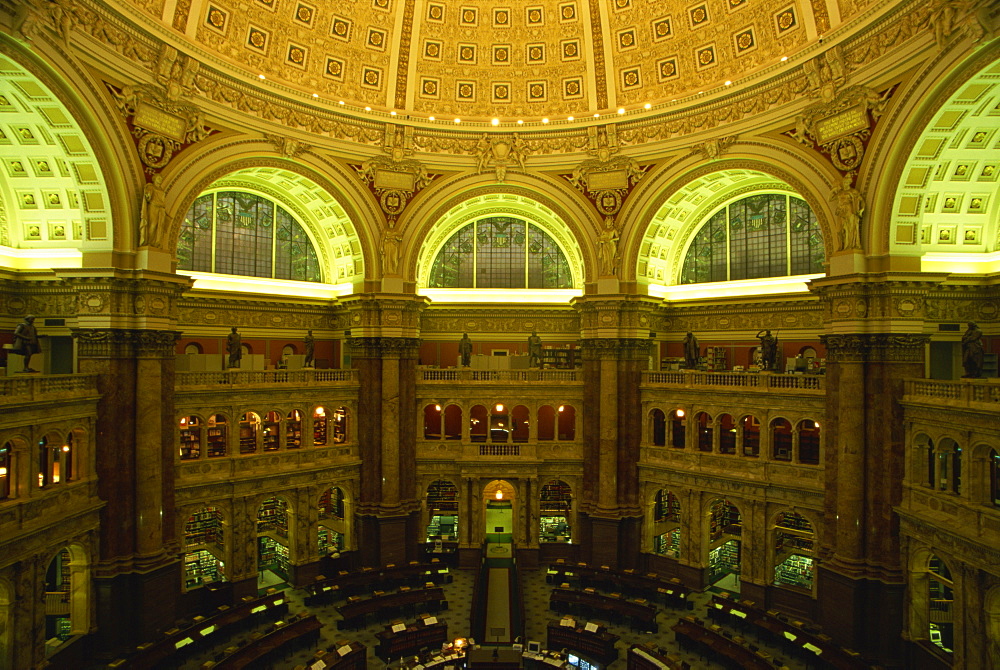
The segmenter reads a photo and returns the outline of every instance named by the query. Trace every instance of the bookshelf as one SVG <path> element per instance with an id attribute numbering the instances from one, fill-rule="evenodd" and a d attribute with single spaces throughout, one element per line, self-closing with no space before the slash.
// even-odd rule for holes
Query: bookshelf
<path id="1" fill-rule="evenodd" d="M 180 425 L 179 452 L 181 460 L 199 459 L 201 455 L 201 440 L 202 426 L 199 418 L 194 416 L 181 418 Z"/>
<path id="2" fill-rule="evenodd" d="M 742 533 L 741 516 L 738 509 L 733 505 L 727 501 L 718 500 L 713 504 L 709 520 L 710 540 L 715 542 L 723 538 L 724 534 L 729 536 L 740 537 Z"/>
<path id="3" fill-rule="evenodd" d="M 679 558 L 680 538 L 680 528 L 675 528 L 654 538 L 654 551 L 656 554 L 663 555 L 675 558 Z"/>
<path id="4" fill-rule="evenodd" d="M 258 539 L 258 570 L 261 571 L 269 569 L 277 574 L 281 577 L 287 580 L 289 576 L 289 551 L 287 547 L 271 537 L 267 536 L 260 536 Z"/>
<path id="5" fill-rule="evenodd" d="M 185 526 L 185 547 L 193 547 L 205 545 L 213 545 L 221 551 L 224 547 L 224 541 L 222 513 L 214 508 L 206 508 L 190 516 Z"/>
<path id="6" fill-rule="evenodd" d="M 572 496 L 570 487 L 562 481 L 554 480 L 544 485 L 541 489 L 540 496 L 540 512 L 543 514 L 560 514 L 564 515 L 569 513 L 572 500 Z"/>
<path id="7" fill-rule="evenodd" d="M 313 422 L 313 442 L 314 446 L 325 446 L 327 443 L 327 418 L 324 408 L 319 407 L 314 411 Z"/>
<path id="8" fill-rule="evenodd" d="M 226 456 L 227 450 L 227 425 L 224 418 L 219 415 L 215 415 L 208 421 L 207 432 L 207 453 L 208 457 L 219 457 Z"/>
<path id="9" fill-rule="evenodd" d="M 302 411 L 298 410 L 294 410 L 289 413 L 286 428 L 286 449 L 301 448 Z"/>
<path id="10" fill-rule="evenodd" d="M 458 512 L 458 491 L 456 486 L 449 481 L 437 480 L 428 487 L 427 500 L 427 507 L 433 512 Z"/>
<path id="11" fill-rule="evenodd" d="M 256 452 L 257 446 L 257 427 L 259 424 L 252 421 L 248 421 L 244 418 L 240 424 L 240 432 L 239 449 L 241 454 L 251 454 Z"/>
<path id="12" fill-rule="evenodd" d="M 272 411 L 266 417 L 263 427 L 263 451 L 267 452 L 280 450 L 280 414 Z"/>
<path id="13" fill-rule="evenodd" d="M 657 492 L 655 510 L 655 521 L 667 521 L 680 522 L 680 502 L 676 495 L 666 490 L 661 489 Z"/>
<path id="14" fill-rule="evenodd" d="M 319 505 L 319 520 L 344 520 L 344 493 L 342 489 L 338 487 L 331 487 L 326 490 L 321 497 Z"/>
<path id="15" fill-rule="evenodd" d="M 347 412 L 345 407 L 340 407 L 333 410 L 332 433 L 333 443 L 340 444 L 347 442 Z"/>
<path id="16" fill-rule="evenodd" d="M 797 554 L 792 554 L 775 567 L 775 584 L 803 588 L 811 591 L 813 584 L 813 557 Z"/>
<path id="17" fill-rule="evenodd" d="M 225 581 L 224 568 L 224 563 L 207 549 L 203 549 L 185 553 L 184 558 L 185 582 L 186 588 L 190 589 L 199 587 L 209 583 Z"/>
<path id="18" fill-rule="evenodd" d="M 705 352 L 703 359 L 706 371 L 723 371 L 728 370 L 728 363 L 725 348 L 717 346 L 707 346 Z"/>
<path id="19" fill-rule="evenodd" d="M 321 526 L 318 527 L 318 550 L 320 555 L 323 556 L 333 553 L 342 551 L 343 547 L 343 536 L 340 532 Z"/>
<path id="20" fill-rule="evenodd" d="M 272 497 L 263 502 L 258 512 L 257 530 L 258 534 L 271 533 L 279 537 L 284 538 L 288 538 L 288 515 L 287 504 L 282 498 Z"/>
<path id="21" fill-rule="evenodd" d="M 542 367 L 561 369 L 573 369 L 583 364 L 577 349 L 571 348 L 554 349 L 544 348 L 542 352 Z"/>
<path id="22" fill-rule="evenodd" d="M 740 565 L 741 543 L 739 540 L 729 540 L 709 552 L 709 583 L 714 583 L 723 577 L 728 574 L 740 574 Z"/>

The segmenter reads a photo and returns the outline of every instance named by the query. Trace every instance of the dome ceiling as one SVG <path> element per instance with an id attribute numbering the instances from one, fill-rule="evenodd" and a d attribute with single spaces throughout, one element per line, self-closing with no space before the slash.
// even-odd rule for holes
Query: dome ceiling
<path id="1" fill-rule="evenodd" d="M 425 117 L 498 118 L 502 121 L 576 118 L 663 102 L 739 79 L 776 64 L 830 29 L 829 3 L 805 3 L 795 0 L 696 0 L 680 3 L 645 0 L 464 0 L 356 0 L 334 3 L 311 0 L 209 0 L 199 3 L 133 0 L 140 10 L 163 21 L 203 50 L 242 70 L 332 101 Z M 857 13 L 867 3 L 842 0 L 841 15 Z"/>

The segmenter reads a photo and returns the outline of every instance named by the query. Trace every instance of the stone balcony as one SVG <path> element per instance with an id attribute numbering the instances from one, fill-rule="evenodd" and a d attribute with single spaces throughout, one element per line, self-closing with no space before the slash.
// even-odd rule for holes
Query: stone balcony
<path id="1" fill-rule="evenodd" d="M 418 461 L 431 460 L 444 460 L 457 462 L 482 464 L 513 463 L 525 464 L 546 461 L 582 461 L 583 455 L 582 443 L 578 440 L 545 441 L 539 442 L 513 443 L 462 443 L 458 441 L 435 441 L 418 439 L 416 451 Z"/>
<path id="2" fill-rule="evenodd" d="M 65 375 L 50 375 L 22 374 L 14 377 L 0 377 L 0 405 L 16 404 L 69 399 L 78 399 L 98 395 L 96 375 L 75 374 Z"/>
<path id="3" fill-rule="evenodd" d="M 576 369 L 565 370 L 561 369 L 491 370 L 482 370 L 466 368 L 456 369 L 420 368 L 417 372 L 417 384 L 461 384 L 470 383 L 486 385 L 491 384 L 498 385 L 530 383 L 535 384 L 561 384 L 582 383 L 583 371 Z"/>
<path id="4" fill-rule="evenodd" d="M 349 387 L 358 385 L 357 371 L 352 369 L 333 369 L 327 370 L 301 369 L 299 370 L 244 370 L 177 372 L 175 378 L 175 387 L 179 390 L 209 389 L 213 390 L 258 388 L 279 389 L 306 387 Z"/>
<path id="5" fill-rule="evenodd" d="M 643 387 L 656 388 L 674 388 L 697 389 L 703 388 L 726 389 L 744 392 L 771 393 L 776 392 L 809 395 L 825 395 L 825 375 L 798 375 L 745 372 L 709 372 L 686 370 L 664 372 L 644 371 L 642 381 Z"/>
<path id="6" fill-rule="evenodd" d="M 1000 379 L 971 379 L 949 380 L 911 379 L 904 382 L 904 402 L 945 406 L 949 407 L 992 412 L 1000 412 Z"/>

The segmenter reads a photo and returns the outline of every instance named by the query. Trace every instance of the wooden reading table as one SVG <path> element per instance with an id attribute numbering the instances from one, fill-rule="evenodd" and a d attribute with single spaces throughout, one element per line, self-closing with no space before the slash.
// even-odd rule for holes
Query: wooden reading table
<path id="1" fill-rule="evenodd" d="M 672 628 L 680 645 L 703 650 L 714 657 L 720 662 L 733 670 L 775 670 L 776 667 L 767 653 L 753 651 L 736 640 L 726 637 L 720 632 L 706 627 L 690 615 L 679 620 Z M 783 666 L 777 666 L 784 670 L 788 669 Z"/>
<path id="2" fill-rule="evenodd" d="M 322 625 L 314 614 L 295 618 L 286 622 L 281 622 L 272 630 L 225 656 L 217 662 L 208 662 L 201 666 L 203 670 L 238 670 L 259 662 L 274 661 L 273 656 L 285 646 L 310 641 L 312 646 L 317 643 Z"/>
<path id="3" fill-rule="evenodd" d="M 418 618 L 416 622 L 411 624 L 398 623 L 391 625 L 384 630 L 375 634 L 379 641 L 375 654 L 388 663 L 388 659 L 411 655 L 426 647 L 435 647 L 439 649 L 443 643 L 448 641 L 448 631 L 446 622 L 430 616 Z"/>
<path id="4" fill-rule="evenodd" d="M 615 596 L 597 593 L 592 590 L 576 590 L 560 586 L 552 589 L 550 596 L 550 608 L 560 612 L 569 610 L 591 617 L 605 618 L 607 612 L 628 619 L 632 627 L 651 632 L 657 632 L 656 608 L 643 601 L 634 601 Z"/>
<path id="5" fill-rule="evenodd" d="M 408 589 L 404 588 L 397 592 L 384 594 L 377 594 L 367 599 L 350 600 L 337 608 L 344 620 L 343 622 L 338 622 L 338 626 L 345 627 L 359 627 L 364 625 L 366 615 L 381 613 L 387 610 L 401 608 L 408 606 L 426 605 L 430 611 L 440 610 L 445 599 L 442 587 L 433 587 L 418 589 Z"/>
<path id="6" fill-rule="evenodd" d="M 550 650 L 563 648 L 572 650 L 589 659 L 597 661 L 603 666 L 607 666 L 618 659 L 619 654 L 615 644 L 620 638 L 610 633 L 602 626 L 592 623 L 578 622 L 572 619 L 566 618 L 559 621 L 551 621 L 548 625 L 548 633 L 547 646 Z"/>

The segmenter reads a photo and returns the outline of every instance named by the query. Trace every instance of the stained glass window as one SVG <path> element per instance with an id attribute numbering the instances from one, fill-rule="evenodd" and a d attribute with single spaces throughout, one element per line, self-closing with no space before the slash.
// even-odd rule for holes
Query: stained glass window
<path id="1" fill-rule="evenodd" d="M 720 209 L 707 220 L 695 235 L 688 249 L 681 272 L 680 283 L 685 284 L 818 273 L 823 272 L 824 254 L 823 238 L 814 213 L 804 200 L 784 194 L 759 194 L 744 198 Z"/>
<path id="2" fill-rule="evenodd" d="M 462 227 L 451 236 L 439 252 L 432 266 L 428 284 L 430 288 L 521 288 L 544 289 L 573 288 L 570 266 L 558 244 L 543 230 L 522 220 L 510 217 L 499 216 L 485 218 Z"/>
<path id="3" fill-rule="evenodd" d="M 236 191 L 222 191 L 198 197 L 189 210 L 180 231 L 178 243 L 178 269 L 202 272 L 318 282 L 322 281 L 318 256 L 306 232 L 290 213 L 273 201 L 259 195 Z"/>

